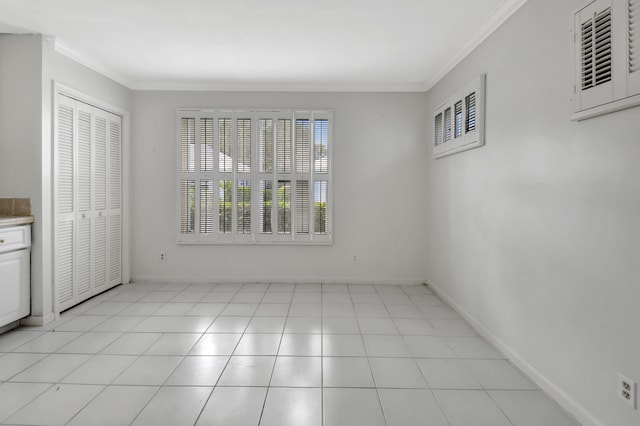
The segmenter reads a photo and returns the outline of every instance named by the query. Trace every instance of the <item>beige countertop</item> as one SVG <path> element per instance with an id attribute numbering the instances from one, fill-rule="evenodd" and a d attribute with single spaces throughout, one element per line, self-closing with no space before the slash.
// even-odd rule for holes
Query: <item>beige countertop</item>
<path id="1" fill-rule="evenodd" d="M 0 227 L 5 227 L 23 225 L 29 224 L 33 223 L 35 219 L 33 215 L 13 216 L 6 216 L 0 215 Z"/>

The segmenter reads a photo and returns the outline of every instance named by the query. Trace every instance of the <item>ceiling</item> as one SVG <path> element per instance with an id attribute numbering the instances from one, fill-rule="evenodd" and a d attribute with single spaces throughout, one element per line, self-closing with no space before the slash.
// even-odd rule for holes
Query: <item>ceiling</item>
<path id="1" fill-rule="evenodd" d="M 37 33 L 55 37 L 57 50 L 133 89 L 253 90 L 368 91 L 426 91 L 432 86 L 527 0 L 273 0 L 1 0 L 0 5 L 0 32 L 21 33 Z"/>

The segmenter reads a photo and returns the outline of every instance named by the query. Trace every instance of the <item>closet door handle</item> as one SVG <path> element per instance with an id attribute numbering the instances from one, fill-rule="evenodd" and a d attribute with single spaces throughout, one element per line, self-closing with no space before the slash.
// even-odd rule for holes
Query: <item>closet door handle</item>
<path id="1" fill-rule="evenodd" d="M 0 239 L 0 244 L 4 243 L 6 241 L 4 239 Z"/>

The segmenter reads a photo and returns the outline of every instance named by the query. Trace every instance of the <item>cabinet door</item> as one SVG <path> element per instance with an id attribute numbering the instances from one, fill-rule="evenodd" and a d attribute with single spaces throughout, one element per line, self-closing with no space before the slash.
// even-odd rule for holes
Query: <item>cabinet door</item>
<path id="1" fill-rule="evenodd" d="M 25 249 L 0 255 L 0 327 L 29 315 L 30 309 L 29 303 L 30 287 L 30 249 Z"/>

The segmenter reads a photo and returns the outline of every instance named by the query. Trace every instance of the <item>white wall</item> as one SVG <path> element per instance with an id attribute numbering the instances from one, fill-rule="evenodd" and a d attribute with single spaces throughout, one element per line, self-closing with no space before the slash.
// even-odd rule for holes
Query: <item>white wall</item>
<path id="1" fill-rule="evenodd" d="M 32 247 L 31 251 L 32 269 L 32 283 L 38 289 L 42 287 L 43 271 L 41 266 L 44 260 L 43 218 L 47 209 L 43 204 L 43 189 L 41 183 L 44 174 L 41 154 L 42 146 L 42 40 L 40 36 L 32 35 L 15 36 L 3 34 L 0 38 L 0 196 L 31 198 L 32 212 L 36 219 L 32 227 Z M 42 315 L 41 305 L 36 301 L 34 312 L 38 315 Z"/>
<path id="2" fill-rule="evenodd" d="M 170 92 L 145 91 L 134 94 L 132 202 L 132 279 L 149 279 L 211 281 L 287 281 L 324 282 L 347 280 L 351 282 L 422 282 L 424 275 L 422 254 L 426 250 L 424 226 L 425 194 L 419 189 L 425 178 L 425 100 L 422 94 Z M 290 246 L 176 245 L 176 238 L 176 157 L 176 109 L 182 107 L 330 108 L 335 111 L 333 165 L 334 191 L 333 230 L 334 244 L 330 246 Z M 167 261 L 159 262 L 160 250 L 167 251 Z M 352 264 L 353 255 L 359 256 L 359 263 Z"/>
<path id="3" fill-rule="evenodd" d="M 640 107 L 581 122 L 572 122 L 573 58 L 570 30 L 572 14 L 584 1 L 535 0 L 529 2 L 427 94 L 430 112 L 457 89 L 481 73 L 487 72 L 486 147 L 427 162 L 427 209 L 426 216 L 428 249 L 424 257 L 427 280 L 578 418 L 583 424 L 622 425 L 640 425 L 640 412 L 631 409 L 616 397 L 615 385 L 619 371 L 640 382 L 640 282 L 640 137 L 637 129 Z"/>
<path id="4" fill-rule="evenodd" d="M 29 197 L 32 202 L 32 211 L 36 219 L 32 227 L 32 256 L 31 261 L 32 289 L 31 322 L 37 323 L 52 319 L 53 307 L 53 286 L 52 269 L 53 265 L 52 188 L 52 125 L 53 81 L 63 83 L 88 95 L 129 111 L 131 107 L 131 91 L 101 75 L 55 52 L 53 48 L 52 40 L 38 35 L 0 35 L 0 197 Z"/>

